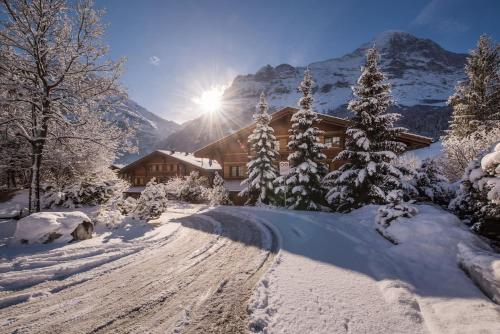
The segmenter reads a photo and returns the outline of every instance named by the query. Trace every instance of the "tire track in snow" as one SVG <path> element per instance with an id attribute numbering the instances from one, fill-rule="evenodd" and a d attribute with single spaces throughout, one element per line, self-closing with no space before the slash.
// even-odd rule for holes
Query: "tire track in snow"
<path id="1" fill-rule="evenodd" d="M 262 247 L 263 243 L 276 244 L 275 239 L 253 223 L 215 211 L 178 219 L 176 224 L 181 224 L 177 236 L 167 243 L 153 245 L 135 254 L 114 262 L 124 261 L 122 266 L 114 268 L 110 267 L 108 272 L 99 276 L 92 276 L 92 271 L 87 272 L 91 279 L 67 287 L 57 292 L 0 310 L 0 331 L 24 333 L 63 333 L 67 332 L 84 333 L 239 333 L 246 331 L 248 314 L 246 304 L 255 285 L 267 268 L 272 259 L 272 251 Z"/>

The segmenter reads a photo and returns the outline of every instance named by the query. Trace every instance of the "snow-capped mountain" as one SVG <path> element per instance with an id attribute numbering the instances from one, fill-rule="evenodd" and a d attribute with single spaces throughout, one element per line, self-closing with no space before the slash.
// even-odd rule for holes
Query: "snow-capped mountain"
<path id="1" fill-rule="evenodd" d="M 180 128 L 181 126 L 175 122 L 166 120 L 154 114 L 132 100 L 128 99 L 124 99 L 115 105 L 113 117 L 118 121 L 131 125 L 136 129 L 136 133 L 135 138 L 138 149 L 137 153 L 124 155 L 116 162 L 121 163 L 127 163 L 145 155 L 158 147 L 159 143 L 163 141 L 171 134 Z"/>
<path id="2" fill-rule="evenodd" d="M 383 33 L 354 51 L 341 57 L 308 64 L 316 84 L 314 98 L 315 111 L 343 117 L 349 116 L 345 106 L 352 97 L 351 85 L 355 84 L 360 74 L 360 68 L 364 62 L 367 48 L 375 46 L 381 53 L 380 65 L 392 86 L 392 91 L 396 101 L 395 110 L 403 114 L 402 125 L 418 133 L 434 137 L 438 137 L 447 126 L 450 111 L 445 102 L 452 92 L 457 81 L 464 78 L 464 66 L 467 55 L 454 53 L 446 50 L 431 40 L 418 38 L 408 33 L 397 31 L 389 31 Z M 296 106 L 300 95 L 297 88 L 303 77 L 304 67 L 296 67 L 286 64 L 282 64 L 275 67 L 268 65 L 263 67 L 254 74 L 238 75 L 224 94 L 225 114 L 215 126 L 202 133 L 199 126 L 200 121 L 208 125 L 208 119 L 198 119 L 188 123 L 180 130 L 170 136 L 164 145 L 183 150 L 190 150 L 201 146 L 250 122 L 253 111 L 261 91 L 265 91 L 272 111 L 287 106 Z"/>

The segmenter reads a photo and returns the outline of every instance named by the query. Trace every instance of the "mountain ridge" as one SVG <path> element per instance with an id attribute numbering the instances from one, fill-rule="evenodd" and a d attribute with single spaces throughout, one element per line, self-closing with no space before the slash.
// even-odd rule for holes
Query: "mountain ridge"
<path id="1" fill-rule="evenodd" d="M 467 55 L 446 50 L 432 40 L 417 37 L 403 31 L 388 31 L 375 36 L 371 41 L 363 44 L 352 52 L 337 58 L 313 62 L 308 65 L 295 67 L 288 64 L 282 64 L 275 66 L 265 65 L 253 74 L 237 75 L 224 93 L 223 100 L 224 109 L 217 115 L 203 115 L 196 119 L 188 122 L 162 142 L 162 147 L 191 151 L 232 132 L 249 123 L 259 96 L 262 91 L 266 92 L 271 113 L 286 106 L 296 106 L 301 94 L 297 90 L 306 66 L 310 68 L 315 84 L 314 91 L 314 111 L 341 117 L 349 117 L 351 113 L 346 110 L 347 103 L 352 97 L 351 86 L 355 84 L 360 74 L 360 69 L 364 62 L 366 49 L 375 45 L 381 54 L 380 65 L 391 85 L 396 104 L 390 111 L 402 113 L 403 117 L 400 123 L 411 131 L 436 138 L 446 129 L 451 110 L 446 105 L 446 99 L 452 94 L 455 83 L 465 77 L 463 70 Z"/>

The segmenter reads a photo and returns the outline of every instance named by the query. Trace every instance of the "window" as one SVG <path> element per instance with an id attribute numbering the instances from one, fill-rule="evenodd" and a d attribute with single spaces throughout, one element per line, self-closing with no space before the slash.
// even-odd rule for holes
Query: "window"
<path id="1" fill-rule="evenodd" d="M 340 137 L 325 137 L 324 139 L 324 143 L 326 147 L 326 148 L 339 147 L 340 147 Z"/>
<path id="2" fill-rule="evenodd" d="M 280 141 L 278 140 L 276 141 L 275 142 L 275 148 L 278 152 L 280 149 Z"/>
<path id="3" fill-rule="evenodd" d="M 241 166 L 231 166 L 230 169 L 230 176 L 233 177 L 238 177 L 243 176 L 243 167 Z"/>

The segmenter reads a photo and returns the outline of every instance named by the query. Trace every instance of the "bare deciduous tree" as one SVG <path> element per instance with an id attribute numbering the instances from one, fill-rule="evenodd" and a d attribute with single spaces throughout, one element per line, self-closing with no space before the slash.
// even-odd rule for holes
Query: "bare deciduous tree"
<path id="1" fill-rule="evenodd" d="M 31 154 L 30 212 L 40 211 L 40 169 L 46 153 L 48 142 L 55 147 L 72 143 L 91 142 L 110 150 L 116 149 L 116 140 L 123 134 L 118 126 L 106 121 L 106 104 L 114 101 L 109 97 L 121 94 L 118 82 L 121 71 L 123 60 L 115 62 L 106 58 L 108 47 L 102 40 L 104 26 L 100 22 L 103 12 L 95 9 L 91 0 L 71 1 L 71 6 L 64 0 L 0 0 L 0 104 L 5 104 L 10 107 L 0 110 L 0 124 L 15 128 L 16 135 L 27 141 L 31 149 Z M 89 132 L 80 130 L 89 128 Z"/>

